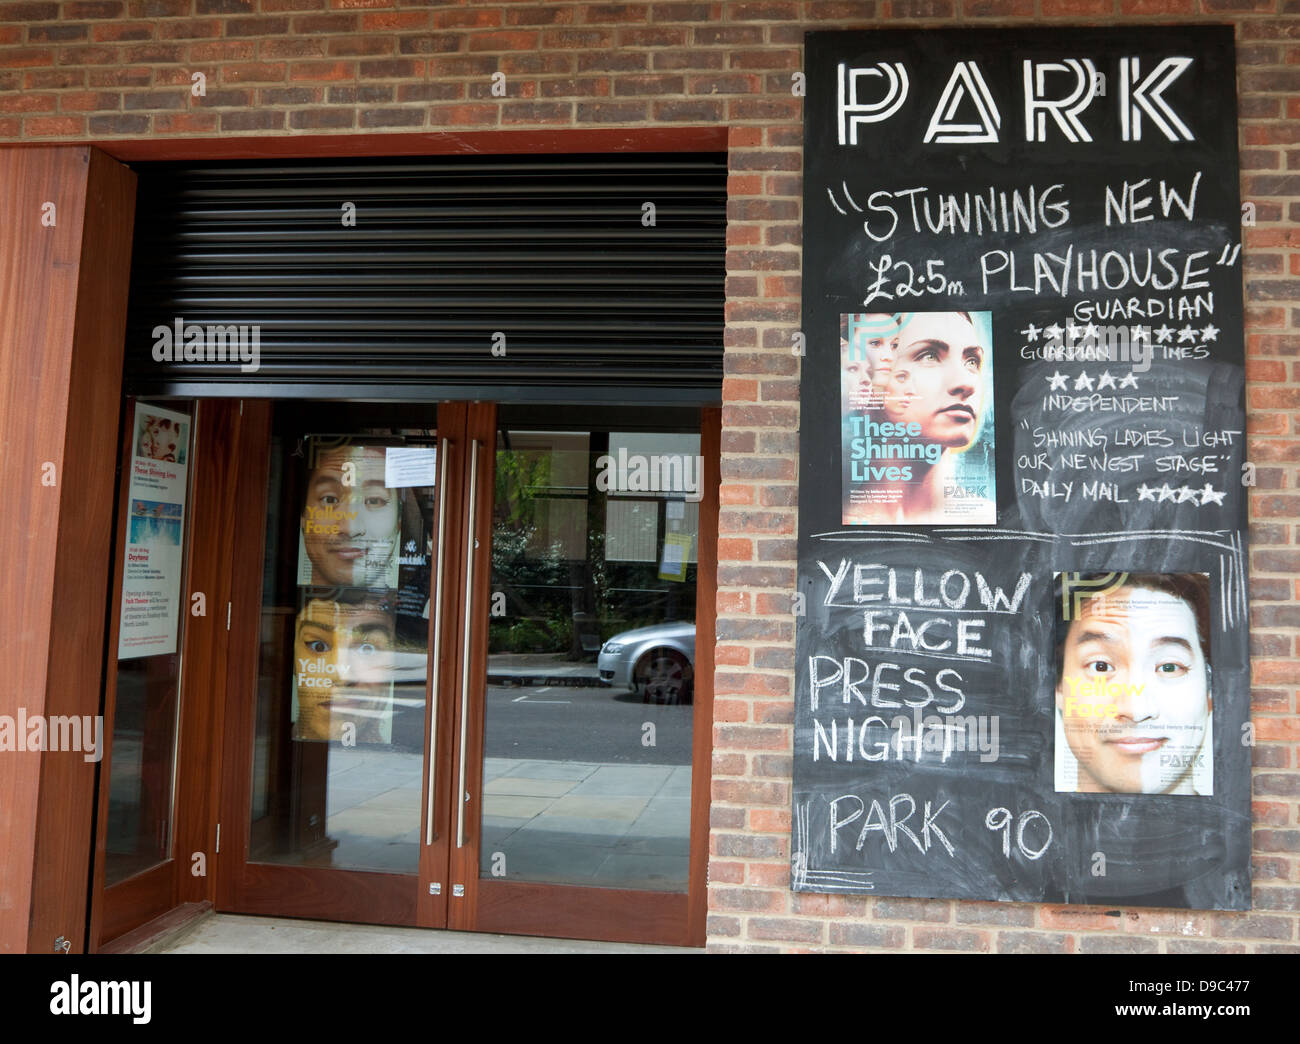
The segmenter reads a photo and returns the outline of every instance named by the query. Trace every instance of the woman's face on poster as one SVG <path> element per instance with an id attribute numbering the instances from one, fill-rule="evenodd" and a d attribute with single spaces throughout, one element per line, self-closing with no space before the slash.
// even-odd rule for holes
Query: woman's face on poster
<path id="1" fill-rule="evenodd" d="M 841 372 L 842 410 L 871 408 L 879 405 L 890 371 L 893 355 L 898 343 L 898 325 L 894 316 L 886 313 L 857 315 L 852 341 L 841 339 Z"/>
<path id="2" fill-rule="evenodd" d="M 312 584 L 352 587 L 383 586 L 400 538 L 401 508 L 400 493 L 385 486 L 385 454 L 383 448 L 353 446 L 321 451 L 309 477 L 302 523 L 304 545 L 313 570 Z"/>
<path id="3" fill-rule="evenodd" d="M 893 353 L 884 406 L 889 421 L 920 424 L 919 438 L 957 451 L 969 447 L 978 433 L 983 409 L 987 348 L 980 344 L 973 324 L 959 313 L 914 313 L 900 332 L 897 350 Z"/>
<path id="4" fill-rule="evenodd" d="M 1121 589 L 1081 600 L 1079 616 L 1071 624 L 1062 654 L 1062 675 L 1055 695 L 1068 744 L 1079 766 L 1080 791 L 1128 793 L 1168 793 L 1178 788 L 1210 753 L 1202 749 L 1211 717 L 1209 674 L 1198 632 L 1196 614 L 1186 601 L 1168 592 L 1134 588 Z"/>
<path id="5" fill-rule="evenodd" d="M 340 740 L 345 725 L 350 721 L 358 732 L 386 711 L 394 662 L 395 626 L 392 610 L 378 601 L 349 604 L 313 598 L 299 615 L 294 646 L 294 667 L 298 705 L 295 738 L 303 740 Z"/>

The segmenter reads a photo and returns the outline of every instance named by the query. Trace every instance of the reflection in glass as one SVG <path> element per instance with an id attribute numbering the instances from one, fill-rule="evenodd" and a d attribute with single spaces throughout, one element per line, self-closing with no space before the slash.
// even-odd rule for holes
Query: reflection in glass
<path id="1" fill-rule="evenodd" d="M 699 483 L 698 433 L 506 431 L 499 432 L 492 539 L 492 614 L 490 619 L 485 734 L 482 876 L 515 880 L 663 891 L 687 890 Z"/>
<path id="2" fill-rule="evenodd" d="M 431 429 L 374 426 L 394 410 L 336 404 L 287 404 L 276 408 L 263 601 L 263 644 L 260 669 L 249 849 L 251 861 L 414 873 L 418 868 L 428 635 L 428 605 L 436 433 Z"/>
<path id="3" fill-rule="evenodd" d="M 189 518 L 184 510 L 191 475 L 186 473 L 176 486 L 148 501 L 129 495 L 124 543 L 129 561 L 132 548 L 146 548 L 144 567 L 154 575 L 133 587 L 128 565 L 123 571 L 122 585 L 149 604 L 147 612 L 119 613 L 119 650 L 124 644 L 129 655 L 115 660 L 116 682 L 109 763 L 108 810 L 106 825 L 105 886 L 112 886 L 171 858 L 173 781 L 183 639 L 186 615 L 182 610 Z M 171 415 L 192 416 L 192 403 L 168 402 L 165 409 L 137 401 L 134 413 L 135 436 L 130 441 L 130 457 L 186 467 L 190 453 L 191 420 L 171 420 Z M 171 628 L 177 651 L 139 654 L 161 635 Z M 163 597 L 167 613 L 158 614 L 154 600 L 137 593 L 165 590 L 168 583 L 175 583 L 175 595 Z M 133 460 L 123 470 L 123 482 L 131 483 Z"/>

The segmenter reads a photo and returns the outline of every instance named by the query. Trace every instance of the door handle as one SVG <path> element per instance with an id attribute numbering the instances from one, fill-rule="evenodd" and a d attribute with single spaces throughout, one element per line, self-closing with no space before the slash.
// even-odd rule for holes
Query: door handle
<path id="1" fill-rule="evenodd" d="M 441 669 L 441 636 L 443 592 L 444 544 L 443 538 L 446 515 L 448 454 L 449 439 L 443 438 L 441 442 L 441 457 L 438 493 L 439 507 L 436 535 L 437 549 L 434 576 L 434 593 L 432 611 L 433 640 L 430 696 L 431 700 L 430 733 L 428 753 L 429 781 L 426 814 L 426 845 L 432 845 L 434 838 L 435 796 L 437 773 L 437 740 L 439 721 L 438 707 Z"/>
<path id="2" fill-rule="evenodd" d="M 472 623 L 474 616 L 472 609 L 472 599 L 476 541 L 475 537 L 477 510 L 477 470 L 480 442 L 476 439 L 471 443 L 469 493 L 469 510 L 467 540 L 464 602 L 466 613 L 463 635 L 459 747 L 459 791 L 460 798 L 457 802 L 457 849 L 465 846 L 465 824 L 467 755 L 466 746 L 469 694 L 470 684 L 470 658 Z"/>

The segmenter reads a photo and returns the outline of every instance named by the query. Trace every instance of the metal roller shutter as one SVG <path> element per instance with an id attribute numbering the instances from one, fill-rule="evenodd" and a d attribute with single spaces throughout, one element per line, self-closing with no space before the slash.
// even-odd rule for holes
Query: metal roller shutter
<path id="1" fill-rule="evenodd" d="M 502 401 L 707 403 L 720 401 L 725 265 L 726 155 L 693 154 L 528 156 L 140 165 L 126 358 L 126 392 L 137 395 L 307 397 L 381 399 L 490 398 Z M 175 327 L 179 318 L 186 325 L 259 327 L 260 366 L 244 373 L 238 361 L 156 361 L 154 327 Z M 355 204 L 355 226 L 343 223 L 345 203 Z M 654 204 L 654 224 L 643 218 L 645 203 Z"/>

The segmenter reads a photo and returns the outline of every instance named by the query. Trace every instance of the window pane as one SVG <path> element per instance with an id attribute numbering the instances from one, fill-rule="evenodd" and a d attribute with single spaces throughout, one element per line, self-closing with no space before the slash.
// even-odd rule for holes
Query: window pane
<path id="1" fill-rule="evenodd" d="M 484 877 L 645 890 L 686 891 L 688 872 L 699 480 L 698 433 L 506 431 L 499 433 L 492 544 L 492 594 L 487 685 L 481 873 Z"/>
<path id="2" fill-rule="evenodd" d="M 311 403 L 278 409 L 274 431 L 263 600 L 263 637 L 257 710 L 249 857 L 252 861 L 415 873 L 418 867 L 428 641 L 428 604 L 437 436 L 433 430 L 380 427 L 387 410 Z"/>

